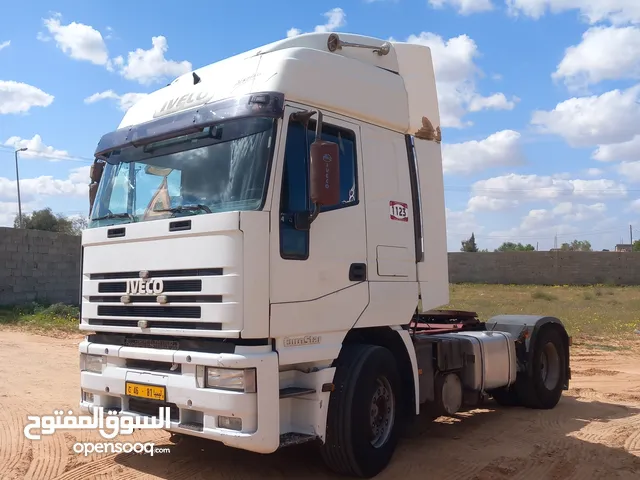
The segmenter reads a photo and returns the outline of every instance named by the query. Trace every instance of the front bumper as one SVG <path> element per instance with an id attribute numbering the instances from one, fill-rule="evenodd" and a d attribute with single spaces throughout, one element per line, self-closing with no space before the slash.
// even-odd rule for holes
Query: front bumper
<path id="1" fill-rule="evenodd" d="M 84 340 L 79 346 L 80 353 L 103 355 L 106 359 L 102 373 L 81 372 L 81 388 L 83 393 L 80 404 L 81 411 L 93 414 L 93 407 L 103 406 L 104 410 L 115 409 L 120 410 L 122 415 L 158 415 L 158 407 L 171 406 L 172 414 L 169 431 L 187 434 L 218 441 L 229 446 L 260 453 L 271 453 L 278 449 L 280 441 L 278 362 L 277 354 L 266 347 L 243 348 L 243 353 L 211 353 L 127 347 L 92 343 Z M 247 393 L 200 387 L 198 377 L 206 366 L 226 368 L 256 368 L 256 393 Z M 126 395 L 125 381 L 166 387 L 166 403 L 134 398 Z M 218 416 L 242 418 L 242 431 L 237 431 L 219 427 Z M 179 366 L 176 371 L 136 368 L 128 365 L 133 361 Z M 92 401 L 86 401 L 86 393 L 93 395 Z"/>

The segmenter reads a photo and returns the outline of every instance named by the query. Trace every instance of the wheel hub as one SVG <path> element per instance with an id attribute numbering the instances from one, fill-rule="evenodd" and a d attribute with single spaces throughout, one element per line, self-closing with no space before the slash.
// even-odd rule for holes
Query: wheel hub
<path id="1" fill-rule="evenodd" d="M 370 410 L 371 443 L 376 449 L 385 444 L 391 433 L 395 417 L 395 401 L 389 381 L 385 377 L 377 379 L 374 392 L 372 396 Z"/>
<path id="2" fill-rule="evenodd" d="M 560 360 L 558 352 L 554 344 L 550 342 L 546 344 L 541 354 L 540 361 L 540 374 L 543 383 L 547 389 L 552 390 L 555 388 L 560 378 Z"/>

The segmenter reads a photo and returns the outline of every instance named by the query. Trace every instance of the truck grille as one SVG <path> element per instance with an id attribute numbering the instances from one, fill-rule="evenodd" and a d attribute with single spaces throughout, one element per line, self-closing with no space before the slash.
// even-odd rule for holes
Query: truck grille
<path id="1" fill-rule="evenodd" d="M 164 281 L 164 293 L 187 292 L 200 292 L 202 289 L 202 280 L 170 280 L 168 281 Z M 102 282 L 98 284 L 98 293 L 126 293 L 126 282 L 122 281 L 120 282 Z"/>
<path id="2" fill-rule="evenodd" d="M 100 305 L 98 308 L 98 316 L 125 317 L 175 318 L 200 318 L 201 314 L 201 307 L 169 306 L 124 306 Z"/>
<path id="3" fill-rule="evenodd" d="M 210 269 L 193 269 L 171 270 L 163 270 L 149 271 L 150 277 L 155 278 L 182 277 L 187 277 L 192 276 L 196 277 L 211 276 L 218 276 L 223 275 L 223 268 L 212 268 Z M 132 272 L 102 273 L 90 274 L 90 280 L 96 280 L 130 279 L 139 278 L 139 271 L 134 271 Z"/>
<path id="4" fill-rule="evenodd" d="M 92 326 L 138 328 L 138 320 L 146 320 L 145 328 L 180 330 L 222 330 L 222 323 L 199 320 L 203 317 L 203 308 L 208 310 L 207 316 L 217 315 L 218 308 L 222 308 L 223 298 L 218 289 L 223 288 L 227 281 L 231 281 L 231 277 L 221 283 L 217 280 L 213 283 L 207 279 L 207 289 L 215 288 L 214 295 L 203 291 L 203 285 L 206 277 L 219 277 L 224 275 L 223 268 L 209 268 L 203 269 L 159 270 L 149 271 L 149 279 L 162 280 L 162 305 L 158 301 L 158 295 L 150 294 L 129 294 L 126 305 L 121 301 L 127 290 L 127 281 L 140 278 L 140 271 L 97 273 L 88 274 L 88 278 L 94 285 L 91 289 L 93 294 L 85 298 L 92 307 L 83 317 L 83 322 Z M 213 305 L 221 305 L 213 310 Z M 200 278 L 183 278 L 192 276 Z"/>

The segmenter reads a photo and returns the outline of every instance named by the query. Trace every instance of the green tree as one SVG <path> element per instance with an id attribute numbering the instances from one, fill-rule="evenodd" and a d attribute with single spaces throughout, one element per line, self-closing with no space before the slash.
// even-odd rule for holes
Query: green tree
<path id="1" fill-rule="evenodd" d="M 55 215 L 49 207 L 43 209 L 34 211 L 30 214 L 23 214 L 22 219 L 22 227 L 25 229 L 49 231 L 73 235 L 80 235 L 82 230 L 88 225 L 86 219 L 82 217 L 70 219 L 61 214 Z M 18 215 L 14 220 L 14 228 L 20 227 Z"/>
<path id="2" fill-rule="evenodd" d="M 521 243 L 508 242 L 504 242 L 501 246 L 494 250 L 497 252 L 518 251 L 535 251 L 535 247 L 530 244 L 524 245 Z"/>
<path id="3" fill-rule="evenodd" d="M 592 248 L 590 242 L 586 240 L 578 241 L 580 240 L 574 240 L 570 243 L 563 243 L 560 248 L 561 250 L 568 251 L 592 251 Z"/>
<path id="4" fill-rule="evenodd" d="M 479 252 L 478 247 L 476 243 L 474 233 L 472 233 L 470 238 L 467 240 L 461 242 L 462 245 L 460 250 L 463 252 Z"/>
<path id="5" fill-rule="evenodd" d="M 640 240 L 637 240 L 633 242 L 632 247 L 632 251 L 636 252 L 640 252 Z"/>

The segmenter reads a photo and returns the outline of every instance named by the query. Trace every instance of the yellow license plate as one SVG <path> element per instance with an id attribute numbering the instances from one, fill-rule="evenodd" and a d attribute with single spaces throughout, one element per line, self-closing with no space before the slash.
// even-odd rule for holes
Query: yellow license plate
<path id="1" fill-rule="evenodd" d="M 148 399 L 164 401 L 166 396 L 166 388 L 163 386 L 158 386 L 135 383 L 125 382 L 126 395 L 131 396 Z"/>

